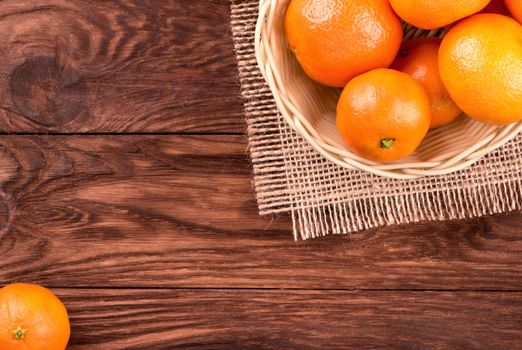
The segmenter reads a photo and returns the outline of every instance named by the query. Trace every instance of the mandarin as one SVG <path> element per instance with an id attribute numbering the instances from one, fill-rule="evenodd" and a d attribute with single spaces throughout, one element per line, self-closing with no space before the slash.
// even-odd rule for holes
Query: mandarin
<path id="1" fill-rule="evenodd" d="M 506 5 L 514 18 L 517 20 L 522 24 L 522 0 L 505 0 Z"/>
<path id="2" fill-rule="evenodd" d="M 485 8 L 491 0 L 390 0 L 391 5 L 397 14 L 405 21 L 417 27 L 424 29 L 435 29 L 440 28 L 478 12 Z"/>
<path id="3" fill-rule="evenodd" d="M 451 29 L 443 40 L 439 52 L 439 69 L 442 80 L 452 98 L 462 110 L 470 116 L 478 120 L 489 123 L 502 125 L 512 123 L 522 119 L 522 26 L 514 20 L 505 16 L 494 14 L 478 14 L 464 20 Z"/>
<path id="4" fill-rule="evenodd" d="M 403 33 L 400 21 L 390 6 L 387 0 L 291 0 L 285 15 L 284 26 L 288 43 L 302 67 L 308 76 L 314 80 L 325 85 L 336 87 L 343 87 L 354 77 L 375 68 L 388 67 L 393 61 L 399 49 Z"/>
<path id="5" fill-rule="evenodd" d="M 337 106 L 337 127 L 344 141 L 351 150 L 361 156 L 375 161 L 386 162 L 400 159 L 409 155 L 415 151 L 425 136 L 429 128 L 431 115 L 428 95 L 422 86 L 406 73 L 388 69 L 376 69 L 358 76 L 349 82 L 343 91 Z"/>
<path id="6" fill-rule="evenodd" d="M 49 290 L 40 286 L 20 283 L 12 284 L 0 289 L 0 349 L 5 350 L 65 350 L 70 334 L 70 326 L 67 312 L 62 302 Z"/>
<path id="7" fill-rule="evenodd" d="M 431 121 L 430 128 L 436 128 L 448 124 L 458 117 L 462 112 L 449 95 L 443 84 L 439 74 L 438 59 L 438 51 L 442 40 L 437 38 L 425 38 L 423 39 L 408 40 L 403 43 L 399 54 L 391 68 L 407 73 L 423 86 L 426 90 L 430 99 L 431 115 Z"/>

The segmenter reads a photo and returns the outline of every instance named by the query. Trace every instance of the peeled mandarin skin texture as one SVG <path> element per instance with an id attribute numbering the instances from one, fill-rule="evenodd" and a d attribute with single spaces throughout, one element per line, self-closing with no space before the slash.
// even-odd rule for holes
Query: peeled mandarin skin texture
<path id="1" fill-rule="evenodd" d="M 514 18 L 520 23 L 522 24 L 522 1 L 520 0 L 505 0 L 506 5 Z"/>
<path id="2" fill-rule="evenodd" d="M 335 87 L 344 87 L 348 81 L 357 75 L 375 68 L 388 67 L 393 61 L 399 49 L 403 33 L 400 21 L 390 6 L 387 0 L 291 0 L 285 15 L 284 27 L 289 46 L 307 75 L 314 80 L 325 85 Z"/>
<path id="3" fill-rule="evenodd" d="M 451 29 L 443 40 L 439 52 L 439 68 L 442 80 L 452 98 L 463 111 L 471 117 L 483 122 L 501 125 L 509 124 L 522 119 L 522 26 L 514 20 L 505 16 L 494 14 L 479 14 L 464 20 Z"/>
<path id="4" fill-rule="evenodd" d="M 407 74 L 389 69 L 378 69 L 363 74 L 350 81 L 342 92 L 337 108 L 337 127 L 348 148 L 362 157 L 379 162 L 387 162 L 397 160 L 407 156 L 414 152 L 422 141 L 428 131 L 430 123 L 430 109 L 428 96 L 422 86 Z"/>
<path id="5" fill-rule="evenodd" d="M 438 38 L 425 38 L 405 41 L 401 47 L 400 53 L 392 65 L 391 68 L 407 73 L 424 87 L 430 99 L 431 115 L 431 121 L 430 128 L 437 128 L 448 124 L 457 118 L 462 112 L 449 95 L 440 77 L 438 63 L 438 53 L 440 44 L 442 40 Z"/>
<path id="6" fill-rule="evenodd" d="M 62 302 L 49 290 L 40 286 L 28 284 L 12 284 L 0 289 L 0 349 L 5 350 L 62 350 L 66 349 L 70 334 L 70 325 L 66 309 Z M 15 329 L 23 332 L 23 336 L 16 340 L 14 333 Z"/>
<path id="7" fill-rule="evenodd" d="M 443 27 L 480 11 L 487 6 L 490 0 L 390 0 L 391 5 L 400 18 L 409 23 L 417 27 L 424 29 L 435 29 Z"/>

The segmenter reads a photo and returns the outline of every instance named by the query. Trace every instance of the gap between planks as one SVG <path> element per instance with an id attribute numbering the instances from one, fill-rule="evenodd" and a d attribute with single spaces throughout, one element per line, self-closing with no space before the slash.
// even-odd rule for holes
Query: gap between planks
<path id="1" fill-rule="evenodd" d="M 64 132 L 64 133 L 59 132 L 49 133 L 45 132 L 29 133 L 18 133 L 0 132 L 0 137 L 5 136 L 123 136 L 121 137 L 128 136 L 238 136 L 245 135 L 246 131 L 244 132 L 140 132 L 118 133 L 106 132 L 108 133 L 100 132 L 87 132 L 83 133 L 79 132 L 71 133 Z"/>
<path id="2" fill-rule="evenodd" d="M 47 288 L 56 289 L 83 290 L 134 290 L 157 291 L 179 290 L 182 291 L 266 291 L 313 291 L 336 292 L 342 292 L 381 293 L 396 293 L 394 292 L 406 293 L 410 292 L 417 293 L 499 293 L 522 293 L 522 290 L 477 289 L 414 289 L 410 288 L 402 289 L 386 289 L 370 288 L 366 289 L 362 288 L 275 288 L 269 287 L 265 288 L 257 287 L 175 287 L 165 287 L 157 286 L 153 287 L 133 286 L 76 286 L 70 287 L 58 285 L 46 285 Z"/>

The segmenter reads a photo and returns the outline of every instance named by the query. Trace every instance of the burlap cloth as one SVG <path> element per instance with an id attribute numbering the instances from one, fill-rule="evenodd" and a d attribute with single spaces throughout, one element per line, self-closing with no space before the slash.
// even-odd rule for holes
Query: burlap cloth
<path id="1" fill-rule="evenodd" d="M 254 181 L 260 215 L 290 212 L 293 220 L 295 237 L 306 239 L 331 234 L 343 234 L 385 225 L 434 220 L 466 218 L 522 209 L 522 135 L 464 171 L 443 176 L 429 177 L 416 180 L 393 180 L 359 171 L 345 170 L 323 158 L 303 139 L 287 125 L 278 111 L 270 91 L 263 79 L 257 66 L 254 49 L 254 34 L 258 11 L 259 0 L 233 0 L 231 6 L 231 24 L 238 63 L 248 129 L 249 145 L 254 173 Z"/>

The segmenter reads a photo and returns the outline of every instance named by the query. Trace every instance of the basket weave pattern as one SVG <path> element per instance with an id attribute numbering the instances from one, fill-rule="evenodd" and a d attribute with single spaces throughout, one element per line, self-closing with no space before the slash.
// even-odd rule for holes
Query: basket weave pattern
<path id="1" fill-rule="evenodd" d="M 329 160 L 344 168 L 364 170 L 382 176 L 400 179 L 408 179 L 425 176 L 448 174 L 465 168 L 476 162 L 485 155 L 498 148 L 514 138 L 522 129 L 522 121 L 508 126 L 498 126 L 485 124 L 464 116 L 447 126 L 429 132 L 427 136 L 416 152 L 411 156 L 390 164 L 383 164 L 365 159 L 351 152 L 344 144 L 335 126 L 335 111 L 340 90 L 323 86 L 308 78 L 287 46 L 283 28 L 283 18 L 289 0 L 261 0 L 255 36 L 256 57 L 262 74 L 269 86 L 280 111 L 289 125 L 298 133 L 309 142 L 311 146 Z M 405 24 L 405 38 L 413 38 L 441 36 L 445 33 L 440 30 L 426 31 Z"/>

